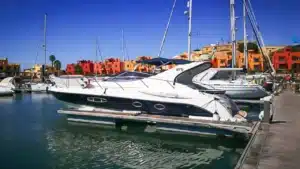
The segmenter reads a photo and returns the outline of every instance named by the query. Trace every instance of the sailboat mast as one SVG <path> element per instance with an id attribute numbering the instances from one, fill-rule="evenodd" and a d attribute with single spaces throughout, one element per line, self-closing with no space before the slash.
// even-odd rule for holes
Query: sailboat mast
<path id="1" fill-rule="evenodd" d="M 243 18 L 244 34 L 244 64 L 246 69 L 248 69 L 248 55 L 247 42 L 248 44 L 247 40 L 247 36 L 246 23 L 246 2 L 247 1 L 243 0 Z"/>
<path id="2" fill-rule="evenodd" d="M 236 62 L 236 30 L 235 23 L 236 25 L 235 20 L 236 22 L 235 13 L 235 0 L 230 0 L 230 10 L 231 18 L 230 16 L 231 22 L 231 33 L 232 49 L 232 68 L 235 68 Z"/>
<path id="3" fill-rule="evenodd" d="M 189 10 L 188 14 L 189 14 L 188 18 L 189 22 L 188 39 L 188 60 L 191 60 L 191 44 L 192 28 L 192 0 L 189 0 L 188 3 Z"/>
<path id="4" fill-rule="evenodd" d="M 96 46 L 95 51 L 96 49 L 95 53 L 96 51 L 96 62 L 95 60 L 96 64 L 95 62 L 96 65 L 98 61 L 98 38 L 96 36 Z M 97 76 L 97 69 L 95 75 Z M 95 67 L 94 66 L 94 68 L 95 68 Z"/>
<path id="5" fill-rule="evenodd" d="M 122 60 L 125 61 L 125 57 L 124 44 L 124 31 L 122 28 L 122 58 L 123 56 Z"/>
<path id="6" fill-rule="evenodd" d="M 44 60 L 45 58 L 44 62 L 44 74 L 46 70 L 47 59 L 46 58 L 47 58 L 46 54 L 47 48 L 46 39 L 46 35 L 47 21 L 47 14 L 45 14 L 44 19 Z"/>

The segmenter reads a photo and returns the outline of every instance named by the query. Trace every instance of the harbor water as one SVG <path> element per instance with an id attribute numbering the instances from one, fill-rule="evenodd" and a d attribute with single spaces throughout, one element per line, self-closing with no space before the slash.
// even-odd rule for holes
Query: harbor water
<path id="1" fill-rule="evenodd" d="M 110 129 L 72 124 L 68 123 L 66 119 L 63 115 L 59 115 L 56 111 L 64 105 L 56 100 L 51 94 L 36 94 L 18 94 L 13 97 L 8 97 L 0 98 L 0 168 L 7 169 L 18 169 L 22 168 L 39 169 L 123 169 L 171 169 L 175 168 L 190 169 L 202 168 L 209 169 L 233 169 L 247 143 L 243 141 L 229 138 L 224 138 L 162 134 L 147 133 L 135 131 L 119 131 L 114 129 Z"/>

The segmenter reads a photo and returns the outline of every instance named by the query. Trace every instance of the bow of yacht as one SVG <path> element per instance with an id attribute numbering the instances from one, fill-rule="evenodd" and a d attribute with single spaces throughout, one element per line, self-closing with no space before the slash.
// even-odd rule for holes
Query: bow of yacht
<path id="1" fill-rule="evenodd" d="M 8 77 L 4 79 L 0 82 L 0 96 L 6 96 L 13 95 L 15 87 L 13 84 L 13 77 Z"/>

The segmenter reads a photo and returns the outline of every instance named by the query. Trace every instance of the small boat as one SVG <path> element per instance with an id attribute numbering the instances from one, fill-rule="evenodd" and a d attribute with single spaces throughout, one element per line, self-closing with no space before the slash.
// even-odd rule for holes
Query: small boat
<path id="1" fill-rule="evenodd" d="M 203 71 L 193 78 L 193 83 L 197 85 L 197 88 L 203 89 L 214 90 L 224 90 L 226 95 L 227 95 L 232 99 L 256 99 L 260 99 L 269 95 L 269 92 L 266 91 L 264 87 L 258 84 L 254 83 L 252 83 L 246 79 L 243 79 L 242 77 L 232 80 L 232 71 L 236 71 L 231 68 L 213 68 L 211 67 L 211 63 L 207 62 L 206 63 L 202 63 L 206 65 L 206 66 L 203 70 Z"/>
<path id="2" fill-rule="evenodd" d="M 14 94 L 15 85 L 14 87 L 13 82 L 13 77 L 8 77 L 4 79 L 0 82 L 0 96 L 10 96 Z"/>
<path id="3" fill-rule="evenodd" d="M 54 86 L 60 88 L 81 88 L 85 87 L 86 83 L 90 80 L 82 75 L 64 75 L 57 77 L 53 75 L 50 75 L 49 78 L 52 84 L 51 86 Z"/>

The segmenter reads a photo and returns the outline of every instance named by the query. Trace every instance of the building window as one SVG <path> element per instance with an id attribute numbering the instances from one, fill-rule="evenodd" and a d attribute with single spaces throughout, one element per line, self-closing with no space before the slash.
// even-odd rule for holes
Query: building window
<path id="1" fill-rule="evenodd" d="M 300 60 L 300 57 L 296 56 L 292 56 L 292 60 L 295 61 L 296 61 Z"/>

